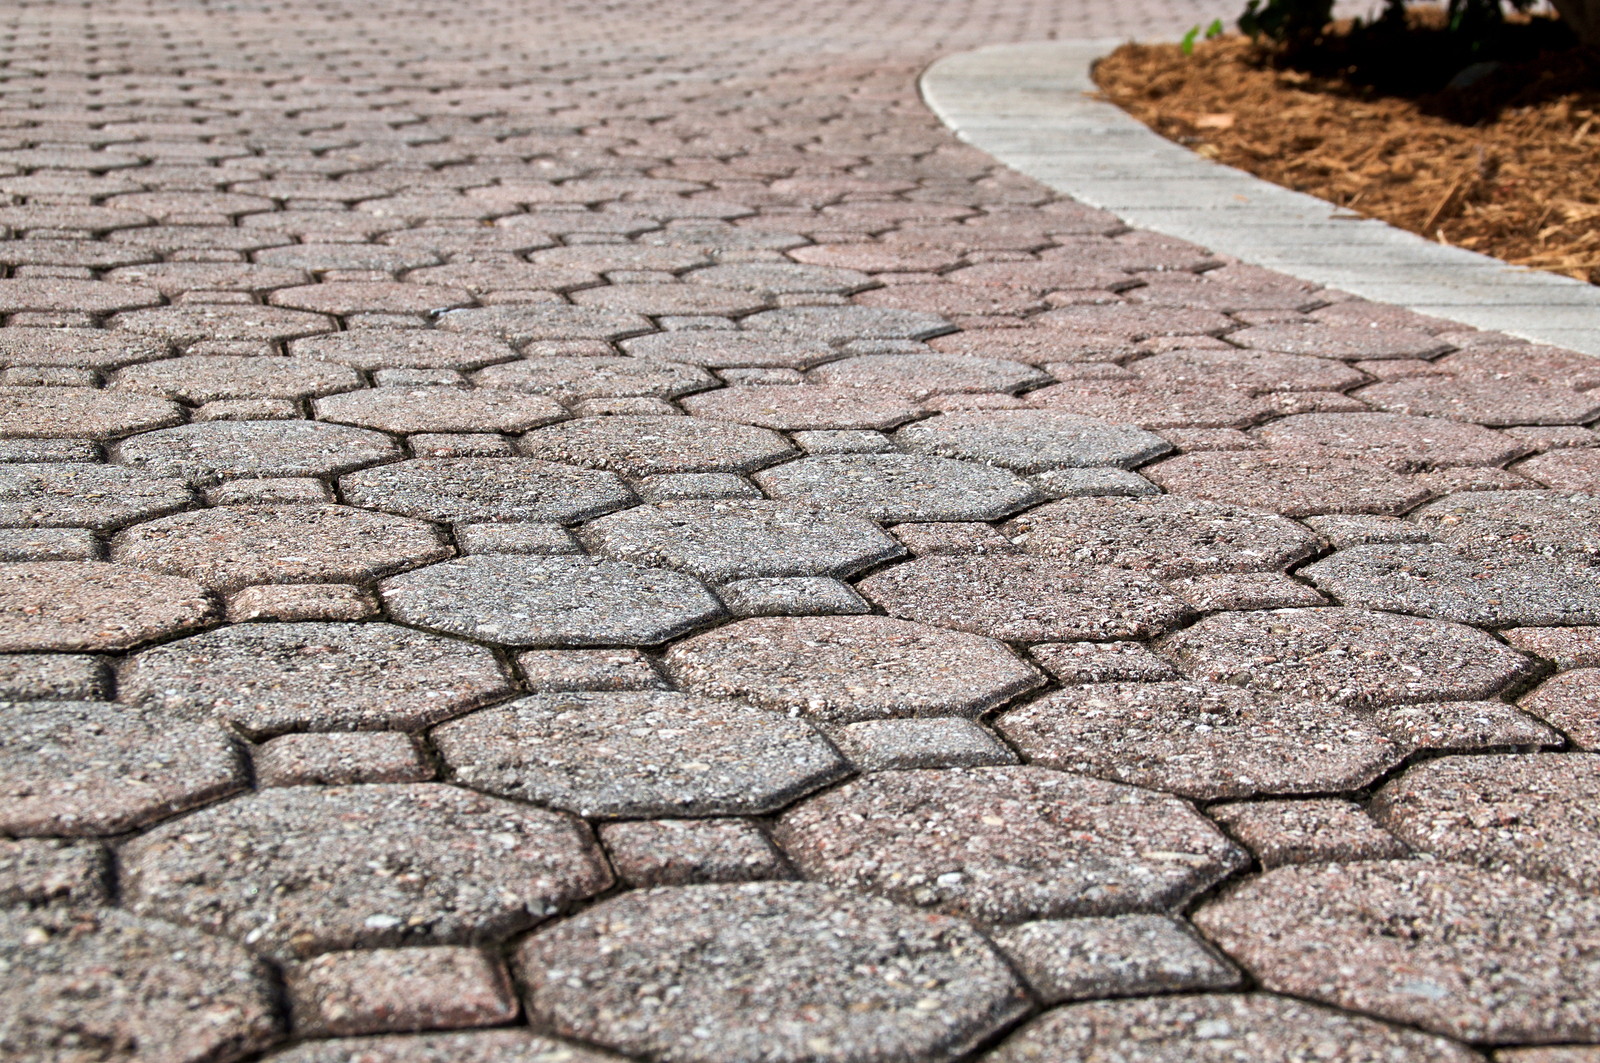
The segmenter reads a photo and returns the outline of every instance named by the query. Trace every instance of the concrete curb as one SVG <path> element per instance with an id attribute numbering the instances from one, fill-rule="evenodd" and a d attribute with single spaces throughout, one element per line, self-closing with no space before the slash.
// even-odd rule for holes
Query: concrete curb
<path id="1" fill-rule="evenodd" d="M 1091 98 L 1090 64 L 1122 42 L 1116 38 L 992 46 L 940 59 L 925 72 L 919 85 L 929 107 L 964 140 L 1009 166 L 1079 200 L 1113 212 L 1133 226 L 1179 237 L 1258 265 L 1386 303 L 1600 357 L 1600 287 L 1556 275 L 1520 269 L 1493 258 L 1438 243 L 1261 180 L 1235 168 L 1215 163 L 1155 134 L 1116 106 Z"/>

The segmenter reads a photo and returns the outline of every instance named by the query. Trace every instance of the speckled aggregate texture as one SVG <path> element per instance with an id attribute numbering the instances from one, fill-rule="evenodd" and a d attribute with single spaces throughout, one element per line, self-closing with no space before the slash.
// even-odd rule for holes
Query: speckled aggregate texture
<path id="1" fill-rule="evenodd" d="M 1592 360 L 1286 278 L 1073 201 L 979 153 L 933 119 L 916 81 L 940 57 L 1006 41 L 1164 39 L 1239 13 L 1231 0 L 817 0 L 814 4 L 335 0 L 264 5 L 34 0 L 0 13 L 0 915 L 0 1056 L 29 1063 L 965 1063 L 1507 1060 L 1568 1063 L 1593 1052 L 1600 719 L 1600 370 Z"/>

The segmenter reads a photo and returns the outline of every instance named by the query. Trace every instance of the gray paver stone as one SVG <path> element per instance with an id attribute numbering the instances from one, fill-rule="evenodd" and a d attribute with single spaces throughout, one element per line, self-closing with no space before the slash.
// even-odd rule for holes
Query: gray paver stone
<path id="1" fill-rule="evenodd" d="M 274 1063 L 349 1063 L 353 1056 L 365 1063 L 548 1063 L 623 1063 L 620 1056 L 560 1041 L 521 1028 L 464 1033 L 443 1033 L 331 1039 L 302 1042 L 273 1056 Z"/>
<path id="2" fill-rule="evenodd" d="M 51 838 L 0 839 L 0 906 L 35 908 L 46 905 L 97 906 L 109 901 L 110 856 L 100 843 Z"/>
<path id="3" fill-rule="evenodd" d="M 235 478 L 320 476 L 339 473 L 400 457 L 399 448 L 385 435 L 357 428 L 306 421 L 264 421 L 246 420 L 197 423 L 126 439 L 114 448 L 114 460 L 153 475 L 178 477 L 199 485 L 210 485 Z"/>
<path id="4" fill-rule="evenodd" d="M 1029 484 L 1004 470 L 946 458 L 897 454 L 851 454 L 805 458 L 754 474 L 756 483 L 779 500 L 804 501 L 887 521 L 982 521 L 1000 519 L 1042 498 Z"/>
<path id="5" fill-rule="evenodd" d="M 1035 473 L 1054 468 L 1107 467 L 1133 468 L 1171 451 L 1171 445 L 1156 435 L 1128 425 L 1111 425 L 1093 418 L 1047 410 L 994 410 L 968 413 L 952 413 L 911 425 L 896 433 L 896 441 L 912 452 L 967 459 L 1001 466 L 1023 473 Z"/>
<path id="6" fill-rule="evenodd" d="M 994 943 L 1010 959 L 1045 1004 L 1099 997 L 1229 988 L 1239 981 L 1238 971 L 1200 941 L 1184 923 L 1170 917 L 1155 915 L 1129 915 L 1030 922 L 1004 928 L 993 934 Z"/>
<path id="7" fill-rule="evenodd" d="M 633 494 L 614 473 L 583 469 L 531 458 L 501 457 L 418 458 L 341 476 L 339 484 L 346 500 L 353 505 L 429 520 L 454 523 L 538 521 L 572 524 L 624 506 L 633 500 Z"/>
<path id="8" fill-rule="evenodd" d="M 522 454 L 585 467 L 609 470 L 636 477 L 661 474 L 717 472 L 747 473 L 792 455 L 796 452 L 780 434 L 757 427 L 689 418 L 620 416 L 577 419 L 525 434 L 517 445 Z"/>
<path id="9" fill-rule="evenodd" d="M 1291 864 L 1346 863 L 1356 861 L 1398 859 L 1411 853 L 1405 844 L 1377 824 L 1358 804 L 1336 799 L 1306 800 L 1242 802 L 1209 806 L 1206 813 L 1253 853 L 1265 869 Z"/>
<path id="10" fill-rule="evenodd" d="M 185 508 L 194 500 L 182 480 L 149 476 L 114 466 L 59 462 L 38 464 L 0 464 L 0 528 L 80 527 L 104 530 Z"/>
<path id="11" fill-rule="evenodd" d="M 780 852 L 753 821 L 734 818 L 693 819 L 668 819 L 609 823 L 598 830 L 620 878 L 630 886 L 641 887 L 740 882 L 792 878 L 792 872 Z"/>
<path id="12" fill-rule="evenodd" d="M 184 418 L 182 408 L 169 400 L 76 387 L 32 387 L 0 386 L 0 435 L 10 438 L 40 438 L 69 437 L 105 440 L 180 424 Z"/>
<path id="13" fill-rule="evenodd" d="M 0 701 L 32 701 L 43 700 L 100 701 L 109 699 L 111 684 L 110 670 L 105 660 L 96 656 L 69 654 L 0 654 Z"/>

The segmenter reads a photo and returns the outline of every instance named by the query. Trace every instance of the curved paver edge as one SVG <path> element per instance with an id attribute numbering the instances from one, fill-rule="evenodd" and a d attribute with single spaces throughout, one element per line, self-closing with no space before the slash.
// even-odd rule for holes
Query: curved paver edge
<path id="1" fill-rule="evenodd" d="M 1114 37 L 991 46 L 942 58 L 926 70 L 919 82 L 924 101 L 960 138 L 1012 168 L 1082 202 L 1115 213 L 1132 226 L 1176 236 L 1263 267 L 1415 311 L 1600 356 L 1600 287 L 1557 275 L 1518 268 L 1491 257 L 1443 245 L 1207 159 L 1161 137 L 1115 105 L 1092 97 L 1091 64 L 1123 42 Z"/>

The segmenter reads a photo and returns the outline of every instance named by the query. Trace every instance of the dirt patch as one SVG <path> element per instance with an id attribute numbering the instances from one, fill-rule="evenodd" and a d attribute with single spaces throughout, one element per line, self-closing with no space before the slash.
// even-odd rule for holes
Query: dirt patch
<path id="1" fill-rule="evenodd" d="M 1506 92 L 1480 109 L 1472 126 L 1457 121 L 1473 93 L 1408 97 L 1390 95 L 1343 78 L 1274 67 L 1272 51 L 1245 38 L 1232 36 L 1199 43 L 1187 57 L 1177 45 L 1125 45 L 1098 63 L 1093 74 L 1104 95 L 1159 133 L 1207 156 L 1288 188 L 1302 191 L 1419 234 L 1521 264 L 1600 284 L 1600 93 L 1591 77 L 1592 53 L 1546 55 L 1526 69 L 1500 72 L 1493 80 L 1503 85 L 1511 72 L 1530 78 L 1534 89 Z"/>

